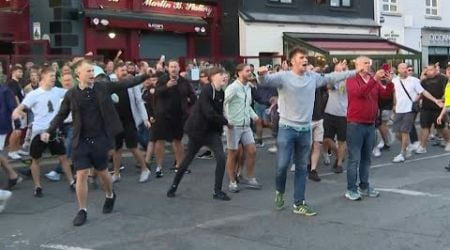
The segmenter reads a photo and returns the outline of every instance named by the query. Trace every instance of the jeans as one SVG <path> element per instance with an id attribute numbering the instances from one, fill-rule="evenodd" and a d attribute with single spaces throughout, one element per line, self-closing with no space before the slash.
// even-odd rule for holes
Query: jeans
<path id="1" fill-rule="evenodd" d="M 225 171 L 225 155 L 224 153 L 221 134 L 219 133 L 212 133 L 202 136 L 201 138 L 197 137 L 189 137 L 189 141 L 187 147 L 185 155 L 174 178 L 172 186 L 178 187 L 185 172 L 202 146 L 208 146 L 214 154 L 216 162 L 215 179 L 215 184 L 214 189 L 215 193 L 216 193 L 222 190 L 222 184 Z"/>
<path id="2" fill-rule="evenodd" d="M 353 123 L 348 123 L 347 128 L 347 147 L 348 151 L 347 172 L 347 190 L 357 192 L 358 169 L 359 167 L 359 174 L 360 182 L 359 187 L 362 189 L 369 189 L 369 171 L 371 163 L 371 155 L 375 140 L 375 129 L 374 125 L 369 125 Z"/>
<path id="3" fill-rule="evenodd" d="M 294 203 L 298 205 L 302 204 L 305 199 L 306 176 L 307 170 L 307 165 L 311 143 L 311 130 L 303 131 L 298 131 L 288 126 L 280 125 L 277 138 L 278 152 L 277 157 L 276 180 L 276 190 L 284 195 L 285 191 L 287 172 L 292 158 L 295 165 L 294 194 Z"/>
<path id="4" fill-rule="evenodd" d="M 71 125 L 62 125 L 60 128 L 60 130 L 63 136 L 64 140 L 64 144 L 67 158 L 69 158 L 70 160 L 72 148 L 73 128 L 74 127 L 70 124 Z M 60 164 L 53 170 L 61 175 L 62 171 L 63 173 L 61 164 Z"/>

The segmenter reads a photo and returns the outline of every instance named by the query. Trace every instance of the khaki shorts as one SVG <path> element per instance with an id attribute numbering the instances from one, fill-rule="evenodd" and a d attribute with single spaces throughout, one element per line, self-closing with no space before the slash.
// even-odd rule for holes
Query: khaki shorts
<path id="1" fill-rule="evenodd" d="M 323 119 L 318 121 L 313 121 L 311 124 L 312 134 L 311 132 L 313 142 L 323 142 L 324 134 Z"/>
<path id="2" fill-rule="evenodd" d="M 237 150 L 239 147 L 239 142 L 243 145 L 255 144 L 255 141 L 253 136 L 253 132 L 250 127 L 235 127 L 232 129 L 226 129 L 227 148 L 231 150 Z"/>

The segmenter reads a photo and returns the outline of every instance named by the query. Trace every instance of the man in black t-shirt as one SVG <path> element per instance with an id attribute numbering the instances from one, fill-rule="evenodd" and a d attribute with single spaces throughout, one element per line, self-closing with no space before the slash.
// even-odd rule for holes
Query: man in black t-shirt
<path id="1" fill-rule="evenodd" d="M 421 133 L 420 140 L 420 145 L 416 151 L 417 154 L 427 153 L 426 148 L 431 126 L 434 124 L 434 126 L 440 133 L 441 131 L 445 141 L 448 142 L 449 136 L 447 127 L 445 122 L 437 124 L 436 120 L 440 113 L 441 109 L 436 104 L 431 101 L 427 99 L 422 99 L 422 106 L 420 114 Z M 440 74 L 438 70 L 434 64 L 427 65 L 426 73 L 426 77 L 421 83 L 422 87 L 437 99 L 442 99 L 444 95 L 445 89 L 447 83 L 447 79 L 444 75 Z M 446 151 L 450 151 L 450 147 L 446 147 Z"/>
<path id="2" fill-rule="evenodd" d="M 9 151 L 8 156 L 14 160 L 18 160 L 22 158 L 19 153 L 25 153 L 19 150 L 21 146 L 21 142 L 20 144 L 22 134 L 21 123 L 20 119 L 18 119 L 13 121 L 13 131 L 9 138 Z M 19 83 L 23 76 L 23 70 L 21 66 L 15 65 L 17 66 L 12 67 L 11 72 L 11 79 L 6 82 L 6 85 L 13 93 L 18 106 L 24 98 L 22 90 Z"/>

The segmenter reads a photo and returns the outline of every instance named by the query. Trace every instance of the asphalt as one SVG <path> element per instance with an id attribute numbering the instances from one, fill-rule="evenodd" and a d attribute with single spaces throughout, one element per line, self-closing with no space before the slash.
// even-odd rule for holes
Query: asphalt
<path id="1" fill-rule="evenodd" d="M 165 194 L 175 174 L 166 171 L 164 178 L 158 179 L 153 178 L 147 183 L 141 184 L 137 183 L 138 175 L 132 159 L 127 158 L 121 182 L 114 185 L 118 197 L 114 212 L 106 216 L 100 212 L 105 195 L 99 190 L 91 190 L 89 197 L 88 223 L 81 227 L 73 227 L 71 222 L 77 210 L 74 194 L 70 192 L 66 182 L 43 182 L 44 198 L 39 199 L 32 196 L 32 180 L 26 180 L 17 187 L 5 211 L 0 214 L 0 249 L 216 249 L 400 249 L 450 249 L 450 175 L 443 167 L 447 165 L 450 155 L 441 148 L 430 146 L 427 154 L 414 156 L 405 163 L 395 164 L 390 162 L 398 152 L 398 145 L 393 145 L 391 150 L 383 152 L 383 157 L 373 159 L 371 174 L 371 185 L 382 192 L 378 199 L 364 199 L 358 202 L 347 201 L 343 196 L 346 186 L 346 174 L 332 174 L 330 167 L 320 164 L 319 171 L 322 182 L 307 182 L 307 201 L 319 214 L 314 217 L 306 217 L 293 214 L 291 209 L 293 190 L 293 173 L 289 173 L 286 194 L 287 208 L 281 211 L 273 210 L 275 155 L 267 153 L 267 148 L 272 142 L 267 140 L 266 148 L 257 150 L 257 176 L 263 185 L 261 190 L 242 189 L 238 194 L 230 194 L 232 200 L 227 202 L 212 200 L 212 193 L 214 174 L 214 161 L 196 159 L 191 166 L 193 173 L 185 176 L 175 198 L 167 198 Z M 165 164 L 167 170 L 174 158 L 168 154 Z M 54 164 L 45 164 L 42 172 L 49 170 Z M 6 176 L 0 174 L 0 179 L 4 181 Z"/>

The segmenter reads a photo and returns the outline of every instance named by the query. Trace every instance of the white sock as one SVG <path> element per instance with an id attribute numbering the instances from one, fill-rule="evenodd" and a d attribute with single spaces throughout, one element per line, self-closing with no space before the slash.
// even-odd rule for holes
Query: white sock
<path id="1" fill-rule="evenodd" d="M 114 197 L 114 196 L 113 192 L 111 195 L 105 195 L 107 196 L 105 197 L 110 199 Z"/>
<path id="2" fill-rule="evenodd" d="M 86 212 L 87 212 L 87 208 L 81 208 L 79 209 L 80 211 L 83 210 Z"/>
<path id="3" fill-rule="evenodd" d="M 157 172 L 161 170 L 162 169 L 161 166 L 157 166 L 156 171 Z"/>

